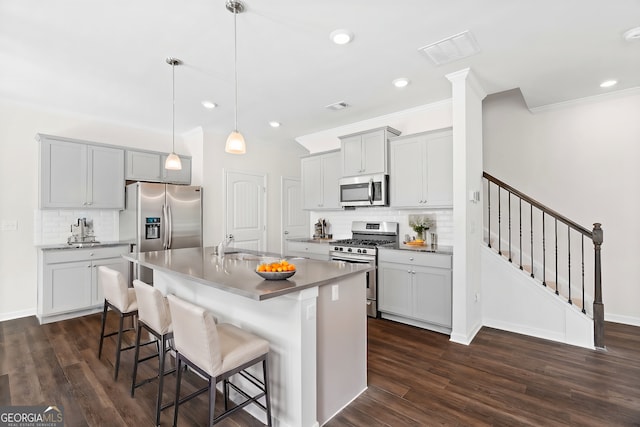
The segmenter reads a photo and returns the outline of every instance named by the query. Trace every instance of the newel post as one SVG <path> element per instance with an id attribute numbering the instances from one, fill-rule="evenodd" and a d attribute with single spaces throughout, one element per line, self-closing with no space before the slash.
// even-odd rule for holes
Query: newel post
<path id="1" fill-rule="evenodd" d="M 603 231 L 600 223 L 594 223 L 592 234 L 592 239 L 594 244 L 595 266 L 595 274 L 593 311 L 594 329 L 594 344 L 596 348 L 603 349 L 605 348 L 604 337 L 604 307 L 602 299 L 601 272 L 601 247 L 603 240 Z"/>

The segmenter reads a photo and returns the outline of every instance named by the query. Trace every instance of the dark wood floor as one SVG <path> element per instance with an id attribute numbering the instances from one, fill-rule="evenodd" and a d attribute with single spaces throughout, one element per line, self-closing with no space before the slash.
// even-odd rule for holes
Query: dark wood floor
<path id="1" fill-rule="evenodd" d="M 640 328 L 606 323 L 607 352 L 592 351 L 486 328 L 482 329 L 470 346 L 449 343 L 447 336 L 379 319 L 369 319 L 369 388 L 326 426 L 421 426 L 444 425 L 469 426 L 485 425 L 504 426 L 640 426 Z M 0 322 L 0 405 L 63 405 L 67 426 L 153 426 L 155 383 L 138 388 L 135 399 L 129 397 L 132 363 L 132 352 L 123 356 L 119 381 L 112 381 L 114 342 L 106 342 L 102 360 L 96 358 L 100 316 L 94 315 L 39 327 L 34 317 Z M 207 407 L 204 396 L 181 406 L 179 424 L 186 426 L 205 425 Z M 262 424 L 242 412 L 222 422 L 219 426 L 254 426 Z M 169 409 L 162 414 L 162 425 L 171 425 L 173 410 Z M 166 400 L 171 398 L 174 385 L 172 376 L 167 376 Z M 193 389 L 201 382 L 189 375 L 187 389 Z M 152 375 L 151 365 L 141 369 L 140 375 Z"/>

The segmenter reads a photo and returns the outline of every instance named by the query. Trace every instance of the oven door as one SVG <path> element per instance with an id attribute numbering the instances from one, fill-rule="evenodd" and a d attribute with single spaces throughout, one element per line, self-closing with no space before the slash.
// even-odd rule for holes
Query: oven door
<path id="1" fill-rule="evenodd" d="M 371 317 L 377 317 L 377 307 L 376 300 L 377 296 L 376 275 L 376 264 L 374 259 L 354 256 L 345 256 L 341 254 L 337 254 L 331 253 L 331 261 L 340 261 L 352 263 L 369 264 L 375 268 L 367 272 L 366 273 L 366 287 L 367 309 L 367 315 Z"/>

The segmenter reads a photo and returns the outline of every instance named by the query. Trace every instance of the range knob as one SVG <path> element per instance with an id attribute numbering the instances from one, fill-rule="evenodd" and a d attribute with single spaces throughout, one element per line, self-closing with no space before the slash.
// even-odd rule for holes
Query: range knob
<path id="1" fill-rule="evenodd" d="M 347 250 L 348 252 L 352 252 L 352 248 L 348 248 Z"/>
<path id="2" fill-rule="evenodd" d="M 363 249 L 362 252 L 363 254 L 367 254 L 367 250 L 365 249 Z"/>
<path id="3" fill-rule="evenodd" d="M 363 251 L 361 249 L 357 249 L 358 254 L 359 253 L 362 253 Z"/>
<path id="4" fill-rule="evenodd" d="M 338 246 L 334 247 L 334 251 L 338 251 L 340 249 L 337 247 Z"/>

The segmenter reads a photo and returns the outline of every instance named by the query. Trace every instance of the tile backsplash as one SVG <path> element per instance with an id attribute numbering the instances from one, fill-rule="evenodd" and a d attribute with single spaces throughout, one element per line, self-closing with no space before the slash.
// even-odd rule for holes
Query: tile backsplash
<path id="1" fill-rule="evenodd" d="M 66 243 L 71 233 L 71 225 L 77 223 L 78 218 L 85 218 L 93 221 L 93 227 L 96 240 L 101 241 L 117 241 L 119 234 L 119 211 L 115 210 L 34 210 L 34 244 L 39 245 Z"/>
<path id="2" fill-rule="evenodd" d="M 417 214 L 427 216 L 433 219 L 435 224 L 429 231 L 437 234 L 437 238 L 438 244 L 442 245 L 453 246 L 453 209 L 426 210 L 402 210 L 383 208 L 356 208 L 355 210 L 333 211 L 319 211 L 311 212 L 310 225 L 310 236 L 313 235 L 313 225 L 319 218 L 323 218 L 330 224 L 329 233 L 332 233 L 334 239 L 351 238 L 351 225 L 353 221 L 394 221 L 399 223 L 400 240 L 404 239 L 405 234 L 412 236 L 416 234 L 409 225 L 409 215 L 413 215 Z"/>

